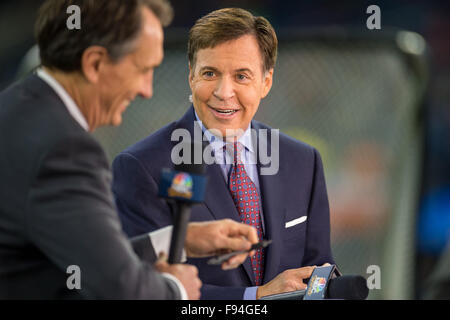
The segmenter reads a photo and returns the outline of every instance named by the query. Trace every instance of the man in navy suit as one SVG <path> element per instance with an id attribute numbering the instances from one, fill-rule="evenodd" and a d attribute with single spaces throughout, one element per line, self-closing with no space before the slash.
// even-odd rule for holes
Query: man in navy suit
<path id="1" fill-rule="evenodd" d="M 213 12 L 198 20 L 190 31 L 188 48 L 189 64 L 189 83 L 192 93 L 191 99 L 193 104 L 182 118 L 162 128 L 119 154 L 113 164 L 114 178 L 113 189 L 124 230 L 130 237 L 171 224 L 171 211 L 169 205 L 156 196 L 161 168 L 172 168 L 177 160 L 173 151 L 180 146 L 173 137 L 186 135 L 194 138 L 196 129 L 204 141 L 210 142 L 204 154 L 211 154 L 215 162 L 207 166 L 208 184 L 204 203 L 193 208 L 191 220 L 198 221 L 227 218 L 247 223 L 257 228 L 260 239 L 272 239 L 271 245 L 257 252 L 240 267 L 231 271 L 224 271 L 202 259 L 188 260 L 198 267 L 202 283 L 202 299 L 254 299 L 267 295 L 306 288 L 304 280 L 310 276 L 314 266 L 333 262 L 330 244 L 329 208 L 322 164 L 319 153 L 314 148 L 278 132 L 253 119 L 260 102 L 270 91 L 277 52 L 277 39 L 271 24 L 264 17 L 255 17 L 243 9 L 221 9 Z"/>

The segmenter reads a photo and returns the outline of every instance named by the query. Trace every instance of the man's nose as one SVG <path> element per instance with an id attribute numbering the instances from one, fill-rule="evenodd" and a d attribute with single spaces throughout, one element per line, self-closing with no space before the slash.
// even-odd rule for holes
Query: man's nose
<path id="1" fill-rule="evenodd" d="M 233 97 L 234 95 L 234 84 L 231 78 L 229 77 L 221 77 L 219 81 L 218 80 L 217 85 L 215 89 L 214 94 L 218 99 L 223 100 L 227 100 Z"/>
<path id="2" fill-rule="evenodd" d="M 152 97 L 153 93 L 153 72 L 151 72 L 148 76 L 144 77 L 143 82 L 142 80 L 140 88 L 139 92 L 139 95 L 146 99 L 150 99 Z"/>

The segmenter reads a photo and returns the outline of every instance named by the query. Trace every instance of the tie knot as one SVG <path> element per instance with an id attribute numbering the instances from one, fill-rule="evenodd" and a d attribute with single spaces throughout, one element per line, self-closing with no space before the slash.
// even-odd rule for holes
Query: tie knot
<path id="1" fill-rule="evenodd" d="M 227 153 L 232 157 L 234 165 L 235 164 L 242 164 L 242 160 L 241 158 L 242 152 L 244 147 L 242 143 L 236 141 L 233 143 L 227 143 L 225 146 Z"/>

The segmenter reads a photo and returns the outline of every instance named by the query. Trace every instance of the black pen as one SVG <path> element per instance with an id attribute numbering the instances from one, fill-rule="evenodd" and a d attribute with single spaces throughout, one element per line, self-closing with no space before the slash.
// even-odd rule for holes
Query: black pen
<path id="1" fill-rule="evenodd" d="M 229 253 L 214 257 L 208 260 L 207 263 L 211 265 L 219 265 L 236 255 L 244 253 L 247 253 L 253 250 L 266 247 L 273 241 L 271 240 L 262 240 L 262 241 L 252 245 L 250 249 L 249 250 L 235 251 Z"/>

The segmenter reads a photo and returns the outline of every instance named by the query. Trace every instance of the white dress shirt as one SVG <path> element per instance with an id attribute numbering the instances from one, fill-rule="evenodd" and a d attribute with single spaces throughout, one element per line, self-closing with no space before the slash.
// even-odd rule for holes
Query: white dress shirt
<path id="1" fill-rule="evenodd" d="M 89 129 L 87 122 L 84 116 L 78 107 L 75 102 L 60 83 L 43 69 L 39 68 L 37 71 L 37 75 L 49 85 L 53 89 L 63 102 L 71 116 L 79 123 L 81 127 L 88 131 Z"/>

